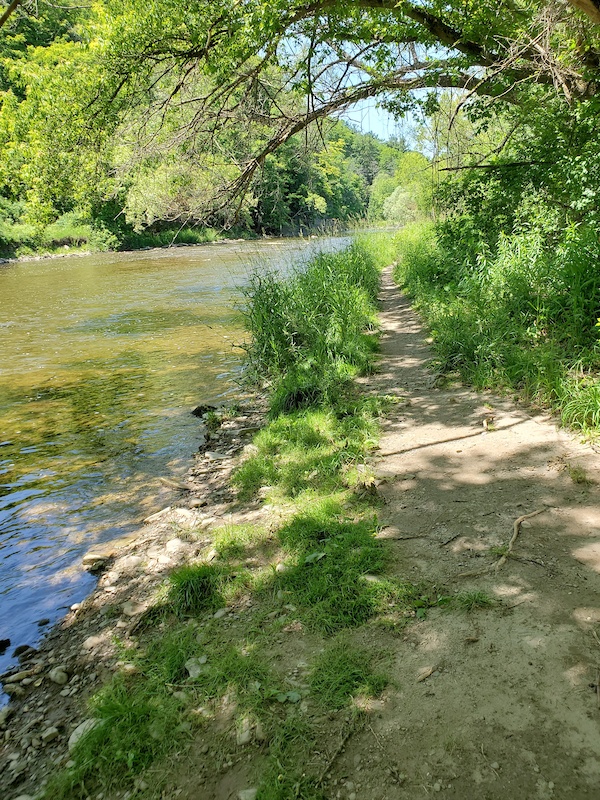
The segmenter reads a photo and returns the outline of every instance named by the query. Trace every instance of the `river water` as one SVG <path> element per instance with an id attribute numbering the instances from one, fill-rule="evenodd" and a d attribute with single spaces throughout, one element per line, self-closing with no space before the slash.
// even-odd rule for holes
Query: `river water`
<path id="1" fill-rule="evenodd" d="M 44 631 L 93 588 L 94 578 L 81 569 L 81 556 L 94 546 L 134 531 L 143 518 L 167 503 L 169 492 L 158 478 L 185 474 L 202 439 L 202 423 L 189 412 L 198 404 L 220 402 L 235 394 L 240 373 L 243 335 L 238 310 L 239 288 L 253 270 L 264 266 L 283 271 L 318 250 L 336 250 L 348 244 L 347 237 L 313 241 L 289 240 L 234 243 L 13 263 L 0 265 L 0 640 L 10 639 L 10 645 L 0 649 L 0 674 L 13 663 L 12 652 L 17 645 L 37 643 Z"/>

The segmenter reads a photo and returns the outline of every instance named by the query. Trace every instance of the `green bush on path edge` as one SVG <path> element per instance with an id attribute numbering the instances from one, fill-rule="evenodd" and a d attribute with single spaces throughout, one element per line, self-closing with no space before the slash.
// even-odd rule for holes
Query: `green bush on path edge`
<path id="1" fill-rule="evenodd" d="M 470 239 L 456 234 L 456 225 L 420 223 L 408 226 L 394 237 L 398 256 L 395 279 L 415 303 L 431 331 L 439 372 L 450 378 L 455 375 L 476 388 L 515 393 L 516 397 L 560 413 L 562 423 L 594 437 L 600 426 L 600 342 L 597 316 L 600 312 L 600 242 L 596 234 L 585 226 L 565 232 L 560 241 L 546 242 L 542 231 L 526 230 L 502 237 L 493 252 L 482 247 L 474 258 Z"/>

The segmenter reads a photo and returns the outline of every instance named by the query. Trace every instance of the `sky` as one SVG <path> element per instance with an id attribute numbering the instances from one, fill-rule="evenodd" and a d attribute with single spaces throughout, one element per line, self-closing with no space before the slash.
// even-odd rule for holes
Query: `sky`
<path id="1" fill-rule="evenodd" d="M 386 142 L 393 136 L 405 139 L 410 147 L 415 137 L 415 120 L 410 116 L 398 120 L 383 108 L 377 107 L 375 99 L 368 99 L 358 103 L 341 115 L 342 119 L 363 133 L 372 133 Z"/>

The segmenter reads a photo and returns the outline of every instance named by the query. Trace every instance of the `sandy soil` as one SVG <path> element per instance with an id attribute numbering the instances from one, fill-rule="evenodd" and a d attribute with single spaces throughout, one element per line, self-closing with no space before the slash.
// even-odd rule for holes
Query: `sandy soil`
<path id="1" fill-rule="evenodd" d="M 440 389 L 426 366 L 431 356 L 422 324 L 386 273 L 382 287 L 383 369 L 370 384 L 379 391 L 402 393 L 407 400 L 386 423 L 374 467 L 386 505 L 382 517 L 389 526 L 380 533 L 394 550 L 397 575 L 437 583 L 444 595 L 459 591 L 483 591 L 498 601 L 494 608 L 466 613 L 436 609 L 397 639 L 384 630 L 365 633 L 365 642 L 384 653 L 393 682 L 369 726 L 351 738 L 333 773 L 340 786 L 350 779 L 364 800 L 417 799 L 439 793 L 458 800 L 522 798 L 600 798 L 600 695 L 596 693 L 600 647 L 600 513 L 599 501 L 600 461 L 595 451 L 556 427 L 555 420 L 518 407 L 512 400 L 477 394 L 462 388 Z M 497 556 L 489 551 L 509 544 L 516 519 L 539 509 L 542 513 L 523 522 L 510 558 L 496 571 Z"/>

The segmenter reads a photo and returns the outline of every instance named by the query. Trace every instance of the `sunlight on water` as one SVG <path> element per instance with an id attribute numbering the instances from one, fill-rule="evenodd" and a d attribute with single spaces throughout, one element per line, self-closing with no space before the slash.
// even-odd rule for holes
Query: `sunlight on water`
<path id="1" fill-rule="evenodd" d="M 328 239 L 309 245 L 299 240 L 253 242 L 5 264 L 0 267 L 0 585 L 0 638 L 12 641 L 0 659 L 0 674 L 12 663 L 11 654 L 17 644 L 35 644 L 43 630 L 36 623 L 43 617 L 55 622 L 72 603 L 82 600 L 95 580 L 81 569 L 81 556 L 94 545 L 133 531 L 144 517 L 168 502 L 169 492 L 159 481 L 159 476 L 184 474 L 202 438 L 201 422 L 189 413 L 197 404 L 221 401 L 235 393 L 242 352 L 236 345 L 242 340 L 236 290 L 260 264 L 285 271 L 293 260 L 317 249 L 339 249 L 348 239 Z"/>

